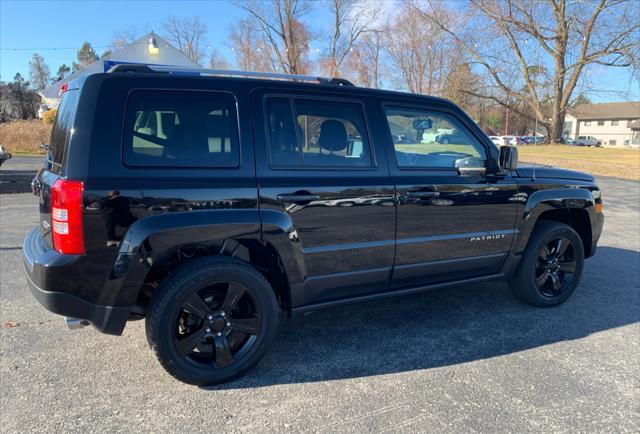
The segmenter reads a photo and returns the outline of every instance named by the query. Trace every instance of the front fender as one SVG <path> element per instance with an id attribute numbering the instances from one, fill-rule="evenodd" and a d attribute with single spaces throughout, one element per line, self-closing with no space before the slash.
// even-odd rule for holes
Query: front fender
<path id="1" fill-rule="evenodd" d="M 535 226 L 540 216 L 547 211 L 564 209 L 566 210 L 577 209 L 584 210 L 588 215 L 591 229 L 593 234 L 594 229 L 597 225 L 596 214 L 592 194 L 589 189 L 581 188 L 563 188 L 539 190 L 529 195 L 522 211 L 519 215 L 516 225 L 517 233 L 512 250 L 514 254 L 521 254 L 526 247 Z"/>

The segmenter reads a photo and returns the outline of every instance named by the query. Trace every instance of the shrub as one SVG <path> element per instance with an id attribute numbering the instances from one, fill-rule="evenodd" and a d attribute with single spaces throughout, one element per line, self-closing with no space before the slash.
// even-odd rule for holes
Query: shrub
<path id="1" fill-rule="evenodd" d="M 40 143 L 48 143 L 50 139 L 51 131 L 52 126 L 38 119 L 39 120 L 20 120 L 4 123 L 0 123 L 0 142 L 7 151 L 14 154 L 18 153 L 45 153 L 40 147 Z"/>
<path id="2" fill-rule="evenodd" d="M 54 123 L 56 117 L 57 111 L 58 110 L 54 108 L 48 110 L 43 114 L 43 118 L 42 118 L 45 123 L 51 125 Z"/>

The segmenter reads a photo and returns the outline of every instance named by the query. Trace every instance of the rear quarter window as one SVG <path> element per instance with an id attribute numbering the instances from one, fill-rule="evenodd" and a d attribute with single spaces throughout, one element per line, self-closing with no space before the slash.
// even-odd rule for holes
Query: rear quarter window
<path id="1" fill-rule="evenodd" d="M 125 164 L 132 166 L 155 167 L 198 167 L 227 168 L 238 167 L 240 162 L 238 125 L 235 98 L 227 92 L 137 90 L 130 93 L 127 104 L 123 143 Z"/>
<path id="2" fill-rule="evenodd" d="M 63 94 L 60 105 L 57 112 L 56 119 L 53 126 L 50 141 L 51 151 L 48 157 L 49 161 L 53 163 L 52 171 L 57 171 L 62 168 L 68 151 L 69 143 L 73 134 L 75 116 L 79 98 L 80 91 L 74 89 L 68 91 Z"/>

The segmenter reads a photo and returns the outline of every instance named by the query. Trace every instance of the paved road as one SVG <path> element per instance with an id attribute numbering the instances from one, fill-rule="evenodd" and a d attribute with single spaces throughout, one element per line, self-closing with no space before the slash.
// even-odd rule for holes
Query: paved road
<path id="1" fill-rule="evenodd" d="M 31 191 L 30 183 L 37 171 L 43 164 L 43 157 L 14 157 L 1 165 L 0 170 L 0 194 L 17 193 L 23 193 Z"/>
<path id="2" fill-rule="evenodd" d="M 640 210 L 640 183 L 602 178 L 608 219 L 598 255 L 588 261 L 582 285 L 566 304 L 552 309 L 535 309 L 517 302 L 502 284 L 477 285 L 328 310 L 283 323 L 273 349 L 250 375 L 222 387 L 202 389 L 179 383 L 165 374 L 146 345 L 142 321 L 129 324 L 122 337 L 104 336 L 89 328 L 73 332 L 64 328 L 59 317 L 45 311 L 30 297 L 22 273 L 20 244 L 25 232 L 37 222 L 35 197 L 23 194 L 0 196 L 0 286 L 0 365 L 1 395 L 0 432 L 120 431 L 331 432 L 363 431 L 390 432 L 551 431 L 640 431 L 640 236 L 637 229 Z"/>

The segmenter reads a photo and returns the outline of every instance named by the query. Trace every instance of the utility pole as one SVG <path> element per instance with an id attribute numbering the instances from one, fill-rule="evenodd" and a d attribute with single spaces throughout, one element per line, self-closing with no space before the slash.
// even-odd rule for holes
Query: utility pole
<path id="1" fill-rule="evenodd" d="M 509 108 L 507 105 L 506 109 L 505 126 L 504 136 L 508 135 L 509 121 Z"/>

